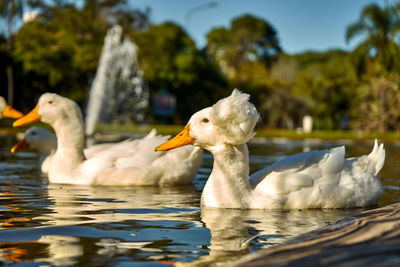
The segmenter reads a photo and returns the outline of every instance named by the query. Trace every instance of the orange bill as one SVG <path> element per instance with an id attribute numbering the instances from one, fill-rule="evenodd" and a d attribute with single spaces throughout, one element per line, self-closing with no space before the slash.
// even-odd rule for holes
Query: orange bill
<path id="1" fill-rule="evenodd" d="M 6 105 L 4 111 L 3 110 L 2 115 L 3 117 L 17 119 L 23 116 L 23 114 L 15 109 L 8 105 Z"/>
<path id="2" fill-rule="evenodd" d="M 190 144 L 193 144 L 194 140 L 190 135 L 189 132 L 189 128 L 190 124 L 188 124 L 183 130 L 174 137 L 168 141 L 160 145 L 155 148 L 156 151 L 160 151 L 171 150 L 171 149 L 183 146 Z"/>
<path id="3" fill-rule="evenodd" d="M 37 105 L 34 109 L 24 116 L 13 123 L 14 128 L 15 127 L 24 126 L 41 120 L 41 116 L 38 113 L 38 107 Z"/>
<path id="4" fill-rule="evenodd" d="M 16 152 L 17 151 L 24 149 L 29 148 L 29 144 L 26 142 L 25 138 L 12 147 L 10 151 L 12 154 Z"/>

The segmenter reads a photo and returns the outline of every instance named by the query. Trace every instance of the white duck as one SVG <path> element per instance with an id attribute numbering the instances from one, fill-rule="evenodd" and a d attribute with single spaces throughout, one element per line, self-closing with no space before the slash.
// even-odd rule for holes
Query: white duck
<path id="1" fill-rule="evenodd" d="M 44 128 L 35 126 L 28 129 L 24 134 L 24 138 L 11 148 L 10 151 L 12 153 L 25 149 L 31 148 L 37 150 L 39 154 L 39 165 L 40 163 L 42 173 L 47 173 L 49 168 L 52 157 L 53 157 L 57 147 L 57 140 L 55 135 L 50 131 Z"/>
<path id="2" fill-rule="evenodd" d="M 376 142 L 371 153 L 358 158 L 346 159 L 344 146 L 321 151 L 311 151 L 294 155 L 280 161 L 253 174 L 249 181 L 248 150 L 246 143 L 254 136 L 253 130 L 259 115 L 254 105 L 248 102 L 249 96 L 235 89 L 230 96 L 221 100 L 211 107 L 206 108 L 196 113 L 192 116 L 184 130 L 171 140 L 157 147 L 156 150 L 167 150 L 189 144 L 201 147 L 211 152 L 215 158 L 212 172 L 203 190 L 201 201 L 203 206 L 222 208 L 257 209 L 287 209 L 364 207 L 377 204 L 379 199 L 383 192 L 382 186 L 376 175 L 382 167 L 385 159 L 385 151 L 382 144 L 378 147 Z"/>
<path id="3" fill-rule="evenodd" d="M 192 181 L 202 161 L 202 152 L 200 148 L 176 151 L 176 153 L 154 152 L 154 147 L 166 141 L 168 137 L 158 136 L 152 136 L 143 139 L 126 141 L 116 144 L 104 149 L 100 153 L 96 153 L 88 159 L 84 156 L 84 129 L 81 111 L 75 102 L 67 98 L 51 93 L 46 93 L 41 96 L 36 107 L 28 114 L 14 122 L 14 126 L 22 126 L 40 120 L 51 125 L 55 131 L 57 139 L 57 148 L 48 170 L 48 178 L 51 183 L 78 184 L 103 185 L 128 185 L 147 186 L 187 184 Z"/>
<path id="4" fill-rule="evenodd" d="M 47 174 L 53 157 L 57 148 L 57 139 L 55 135 L 50 131 L 42 127 L 35 126 L 29 128 L 25 133 L 23 139 L 11 148 L 10 151 L 12 154 L 25 149 L 32 149 L 36 150 L 39 154 L 39 163 L 41 167 L 41 173 Z M 98 144 L 88 147 L 84 149 L 84 154 L 86 158 L 90 158 L 106 149 L 115 148 L 119 145 L 112 143 L 104 143 L 102 144 Z M 145 138 L 154 138 L 156 135 L 156 131 L 154 128 Z M 123 143 L 124 145 L 128 144 L 132 146 L 131 140 Z M 137 144 L 140 140 L 136 140 L 132 142 Z"/>
<path id="5" fill-rule="evenodd" d="M 0 119 L 3 118 L 10 118 L 17 119 L 23 116 L 24 115 L 20 112 L 11 107 L 12 106 L 7 105 L 6 100 L 2 97 L 0 95 Z"/>

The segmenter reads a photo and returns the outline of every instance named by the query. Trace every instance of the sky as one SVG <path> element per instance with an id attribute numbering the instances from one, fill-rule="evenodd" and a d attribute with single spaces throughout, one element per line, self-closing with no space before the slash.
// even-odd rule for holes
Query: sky
<path id="1" fill-rule="evenodd" d="M 199 49 L 206 45 L 206 34 L 215 27 L 229 27 L 231 20 L 244 14 L 250 14 L 268 21 L 277 31 L 281 46 L 284 52 L 292 54 L 308 51 L 317 51 L 321 52 L 331 49 L 338 49 L 350 50 L 354 48 L 360 40 L 355 39 L 348 43 L 345 39 L 345 32 L 347 27 L 358 20 L 362 8 L 371 3 L 384 4 L 384 0 L 266 0 L 127 0 L 132 7 L 140 8 L 151 7 L 151 21 L 156 24 L 168 21 L 172 21 L 184 27 L 186 31 L 195 41 Z M 209 7 L 209 2 L 216 2 L 215 7 Z M 385 0 L 390 4 L 395 0 Z"/>

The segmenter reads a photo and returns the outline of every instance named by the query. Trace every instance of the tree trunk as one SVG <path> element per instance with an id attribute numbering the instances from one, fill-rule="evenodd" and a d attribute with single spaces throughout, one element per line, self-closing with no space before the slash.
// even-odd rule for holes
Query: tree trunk
<path id="1" fill-rule="evenodd" d="M 13 60 L 12 59 L 6 69 L 7 74 L 8 88 L 8 97 L 7 101 L 9 105 L 13 106 L 14 90 L 13 69 L 12 70 Z M 12 58 L 11 56 L 13 48 L 12 31 L 13 15 L 12 17 L 13 1 L 9 6 L 9 10 L 7 20 L 8 28 L 7 45 L 7 49 L 10 54 L 11 59 Z"/>
<path id="2" fill-rule="evenodd" d="M 11 106 L 13 106 L 14 98 L 14 84 L 13 75 L 13 71 L 11 63 L 10 64 L 6 70 L 7 74 L 8 86 L 8 94 L 7 103 Z"/>

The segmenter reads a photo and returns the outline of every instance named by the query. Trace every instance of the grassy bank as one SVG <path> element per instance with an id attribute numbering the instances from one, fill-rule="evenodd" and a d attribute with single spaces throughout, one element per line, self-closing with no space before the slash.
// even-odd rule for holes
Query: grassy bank
<path id="1" fill-rule="evenodd" d="M 265 138 L 277 138 L 300 139 L 314 138 L 318 139 L 335 140 L 340 139 L 363 140 L 369 140 L 377 138 L 377 139 L 391 142 L 400 140 L 400 132 L 387 132 L 383 133 L 373 132 L 347 131 L 340 131 L 342 130 L 333 131 L 317 130 L 310 133 L 304 133 L 293 130 L 273 129 L 256 129 L 256 137 Z M 98 125 L 97 130 L 101 132 L 138 132 L 145 133 L 149 131 L 153 128 L 155 128 L 159 134 L 168 135 L 172 135 L 176 134 L 183 129 L 184 125 L 149 125 L 145 126 L 129 125 Z"/>
<path id="2" fill-rule="evenodd" d="M 389 142 L 400 141 L 400 132 L 387 132 L 383 133 L 373 132 L 347 131 L 337 130 L 338 131 L 317 130 L 310 133 L 305 133 L 297 132 L 293 130 L 281 130 L 261 129 L 257 131 L 256 137 L 273 138 L 277 138 L 279 137 L 293 139 L 304 139 L 311 138 L 331 140 L 345 139 L 358 140 L 367 140 L 376 139 L 383 140 Z"/>
<path id="3" fill-rule="evenodd" d="M 304 133 L 293 130 L 273 129 L 262 129 L 256 128 L 256 137 L 265 138 L 277 138 L 300 139 L 307 139 L 312 138 L 330 140 L 346 139 L 357 140 L 369 140 L 377 138 L 377 139 L 388 142 L 400 141 L 400 132 L 387 132 L 383 133 L 373 132 L 347 131 L 333 131 L 317 130 L 310 133 Z M 108 133 L 123 133 L 127 134 L 132 133 L 148 133 L 153 128 L 155 128 L 159 134 L 166 135 L 174 135 L 183 129 L 184 125 L 129 125 L 107 124 L 101 124 L 97 126 L 97 132 Z M 29 127 L 12 128 L 12 121 L 8 121 L 5 123 L 0 124 L 0 128 L 11 133 L 18 131 L 24 131 Z M 48 125 L 40 123 L 35 123 L 36 126 L 40 126 L 50 128 Z"/>

